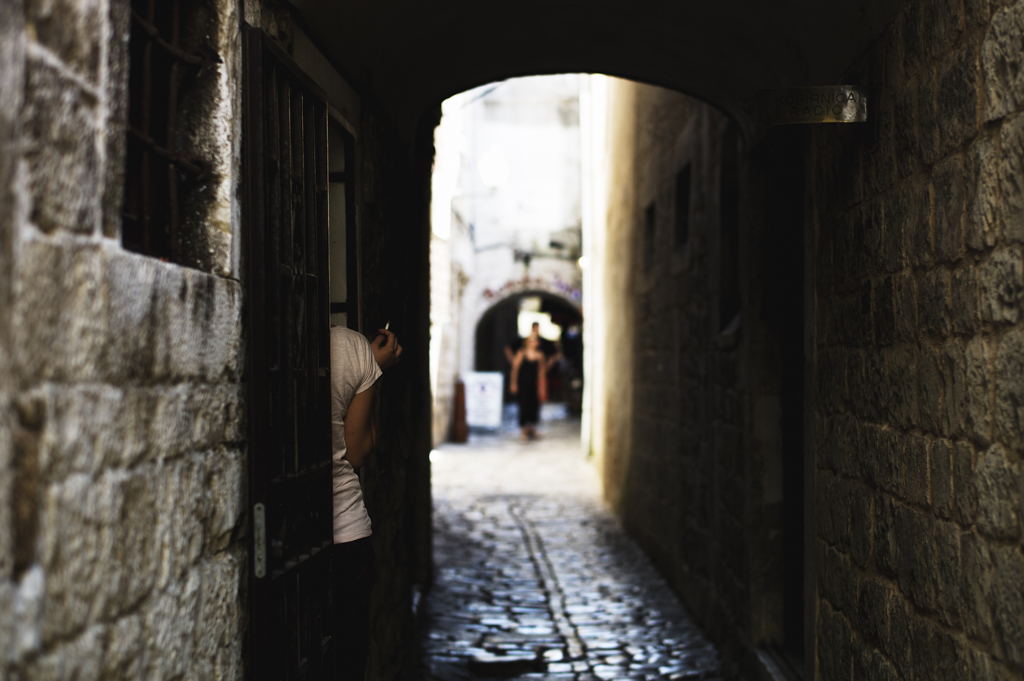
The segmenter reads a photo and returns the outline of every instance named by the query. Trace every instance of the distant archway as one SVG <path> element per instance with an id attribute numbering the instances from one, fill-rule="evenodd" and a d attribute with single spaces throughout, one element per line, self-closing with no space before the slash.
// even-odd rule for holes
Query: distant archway
<path id="1" fill-rule="evenodd" d="M 517 349 L 520 339 L 517 332 L 517 322 L 521 299 L 529 297 L 539 297 L 541 301 L 541 311 L 550 314 L 553 322 L 563 328 L 563 336 L 557 347 L 565 359 L 550 371 L 550 401 L 567 403 L 571 412 L 579 414 L 583 375 L 582 352 L 582 335 L 579 331 L 583 321 L 578 299 L 553 294 L 546 291 L 528 289 L 504 297 L 488 309 L 481 317 L 476 327 L 474 337 L 474 369 L 478 371 L 499 371 L 504 374 L 506 400 L 510 397 L 509 389 L 510 365 L 505 352 L 507 348 L 513 352 Z M 556 348 L 548 347 L 548 355 Z"/>
<path id="2" fill-rule="evenodd" d="M 534 295 L 561 301 L 564 305 L 574 308 L 578 313 L 582 308 L 582 295 L 578 284 L 574 285 L 563 281 L 556 276 L 550 277 L 524 277 L 506 282 L 500 289 L 484 289 L 482 293 L 482 299 L 491 306 L 487 309 L 492 309 L 508 299 L 514 299 L 518 300 L 524 297 Z"/>

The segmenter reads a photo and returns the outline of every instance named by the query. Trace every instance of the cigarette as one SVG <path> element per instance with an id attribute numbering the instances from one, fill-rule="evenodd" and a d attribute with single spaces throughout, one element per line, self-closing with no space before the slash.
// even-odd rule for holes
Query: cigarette
<path id="1" fill-rule="evenodd" d="M 387 330 L 389 330 L 390 321 L 386 322 L 384 329 Z"/>

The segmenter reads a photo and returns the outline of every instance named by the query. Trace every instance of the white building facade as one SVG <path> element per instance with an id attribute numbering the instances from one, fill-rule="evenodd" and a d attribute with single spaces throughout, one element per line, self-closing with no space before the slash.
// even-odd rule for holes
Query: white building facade
<path id="1" fill-rule="evenodd" d="M 456 379 L 477 366 L 474 348 L 478 325 L 487 311 L 505 299 L 534 291 L 551 294 L 582 310 L 582 274 L 579 260 L 582 254 L 582 183 L 579 109 L 581 87 L 587 77 L 575 74 L 512 79 L 487 85 L 457 95 L 444 102 L 442 120 L 435 133 L 436 157 L 433 184 L 431 269 L 432 299 L 431 325 L 431 379 L 434 392 L 434 441 L 439 442 L 446 438 Z"/>

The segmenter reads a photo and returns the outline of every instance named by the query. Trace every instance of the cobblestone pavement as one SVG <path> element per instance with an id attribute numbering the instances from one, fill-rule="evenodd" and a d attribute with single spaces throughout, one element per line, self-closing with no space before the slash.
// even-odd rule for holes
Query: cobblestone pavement
<path id="1" fill-rule="evenodd" d="M 578 421 L 547 424 L 547 439 L 524 445 L 507 436 L 474 437 L 468 445 L 446 445 L 432 455 L 434 504 L 436 579 L 426 603 L 427 626 L 423 642 L 422 680 L 498 679 L 604 680 L 623 679 L 722 679 L 719 656 L 638 548 L 628 539 L 602 503 L 596 474 L 579 452 Z"/>

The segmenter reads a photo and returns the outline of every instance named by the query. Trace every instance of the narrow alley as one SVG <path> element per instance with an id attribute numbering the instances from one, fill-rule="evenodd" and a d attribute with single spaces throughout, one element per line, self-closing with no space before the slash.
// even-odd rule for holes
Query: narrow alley
<path id="1" fill-rule="evenodd" d="M 468 445 L 447 444 L 432 453 L 434 506 L 435 580 L 426 602 L 423 681 L 504 678 L 565 680 L 614 679 L 716 680 L 722 678 L 719 655 L 636 544 L 628 538 L 601 499 L 598 477 L 580 449 L 578 419 L 548 422 L 547 438 L 526 444 L 498 436 L 474 436 Z"/>
<path id="2" fill-rule="evenodd" d="M 769 681 L 1024 681 L 1024 0 L 594 0 L 387 0 L 0 0 L 0 681 L 446 681 L 523 678 Z"/>

